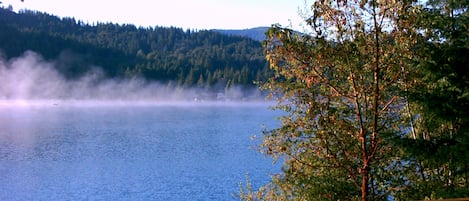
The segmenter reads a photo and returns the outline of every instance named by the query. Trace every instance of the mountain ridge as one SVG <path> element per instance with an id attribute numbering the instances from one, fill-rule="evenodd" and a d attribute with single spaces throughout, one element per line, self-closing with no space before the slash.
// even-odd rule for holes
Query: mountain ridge
<path id="1" fill-rule="evenodd" d="M 237 36 L 249 37 L 250 38 L 257 41 L 262 41 L 266 39 L 266 34 L 265 36 L 266 31 L 271 27 L 264 26 L 261 26 L 257 27 L 242 29 L 212 29 L 212 31 L 214 31 L 228 35 Z"/>

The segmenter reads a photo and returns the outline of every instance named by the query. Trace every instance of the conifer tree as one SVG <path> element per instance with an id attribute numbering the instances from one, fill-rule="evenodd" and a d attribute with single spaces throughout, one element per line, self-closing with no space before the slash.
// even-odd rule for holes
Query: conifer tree
<path id="1" fill-rule="evenodd" d="M 427 198 L 435 199 L 442 198 L 469 197 L 469 104 L 469 26 L 469 1 L 443 0 L 431 0 L 421 7 L 415 25 L 421 36 L 417 51 L 415 51 L 414 70 L 415 85 L 409 89 L 410 112 L 412 117 L 412 135 L 402 140 L 402 147 L 405 154 L 405 159 L 408 163 L 408 170 L 405 175 L 409 187 L 397 197 L 403 200 L 417 200 Z"/>

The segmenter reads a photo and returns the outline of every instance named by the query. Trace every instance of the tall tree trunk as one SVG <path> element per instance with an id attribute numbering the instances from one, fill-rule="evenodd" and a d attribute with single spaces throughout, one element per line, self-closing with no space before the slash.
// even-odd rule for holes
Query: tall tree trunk
<path id="1" fill-rule="evenodd" d="M 361 171 L 362 171 L 362 182 L 361 187 L 362 201 L 367 201 L 368 199 L 368 190 L 369 173 L 368 163 L 366 160 L 364 163 L 364 166 Z"/>

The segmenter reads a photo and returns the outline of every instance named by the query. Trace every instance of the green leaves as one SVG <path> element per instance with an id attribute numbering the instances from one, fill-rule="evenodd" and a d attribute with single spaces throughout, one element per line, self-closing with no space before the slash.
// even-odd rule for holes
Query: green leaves
<path id="1" fill-rule="evenodd" d="M 403 167 L 394 161 L 400 159 L 391 140 L 403 134 L 402 119 L 408 119 L 404 112 L 405 98 L 401 92 L 413 83 L 408 77 L 407 67 L 412 60 L 412 52 L 409 48 L 414 41 L 407 38 L 410 34 L 403 32 L 404 28 L 398 25 L 396 16 L 411 4 L 400 2 L 362 1 L 361 3 L 345 1 L 316 1 L 313 6 L 313 16 L 307 19 L 314 31 L 311 35 L 299 35 L 289 30 L 274 25 L 267 34 L 272 37 L 265 43 L 266 57 L 275 73 L 275 77 L 264 84 L 264 88 L 270 89 L 276 93 L 280 91 L 279 106 L 290 109 L 283 119 L 281 128 L 266 132 L 263 146 L 271 156 L 284 158 L 284 170 L 275 183 L 270 184 L 273 194 L 284 193 L 291 195 L 290 199 L 309 200 L 313 199 L 336 200 L 377 199 L 386 197 L 392 191 L 397 191 L 401 186 L 402 176 L 398 173 Z M 281 188 L 288 186 L 286 192 L 273 190 L 276 186 Z"/>
<path id="2" fill-rule="evenodd" d="M 469 52 L 468 1 L 435 0 L 426 5 L 411 1 L 382 1 L 378 0 L 340 1 L 315 1 L 312 7 L 312 16 L 306 19 L 313 31 L 310 35 L 296 35 L 290 30 L 276 26 L 271 28 L 271 39 L 265 43 L 267 58 L 276 76 L 264 84 L 279 97 L 279 108 L 286 108 L 288 113 L 283 119 L 281 128 L 265 133 L 264 147 L 275 151 L 267 153 L 284 158 L 284 171 L 274 181 L 266 186 L 260 199 L 317 200 L 385 200 L 391 196 L 397 200 L 420 200 L 427 198 L 469 197 L 468 183 L 469 165 L 469 124 L 468 59 Z"/>

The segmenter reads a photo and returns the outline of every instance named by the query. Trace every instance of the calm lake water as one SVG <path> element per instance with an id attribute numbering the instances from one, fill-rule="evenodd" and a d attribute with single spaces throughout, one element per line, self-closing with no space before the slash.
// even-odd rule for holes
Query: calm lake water
<path id="1" fill-rule="evenodd" d="M 103 105 L 66 106 L 54 104 L 47 106 L 0 106 L 0 200 L 167 200 L 234 200 L 233 194 L 238 192 L 240 182 L 245 183 L 247 173 L 255 188 L 269 182 L 271 174 L 279 172 L 279 164 L 273 164 L 271 159 L 265 157 L 252 148 L 260 142 L 251 139 L 252 135 L 262 136 L 263 125 L 268 128 L 276 127 L 275 113 L 267 108 L 268 104 L 255 104 L 225 105 L 221 104 L 185 105 Z"/>

